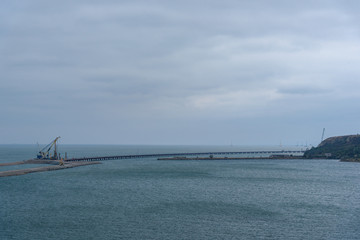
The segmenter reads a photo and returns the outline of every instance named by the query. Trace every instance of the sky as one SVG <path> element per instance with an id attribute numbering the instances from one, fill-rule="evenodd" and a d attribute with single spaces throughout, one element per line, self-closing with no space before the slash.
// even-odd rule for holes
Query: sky
<path id="1" fill-rule="evenodd" d="M 324 128 L 326 137 L 360 133 L 360 2 L 356 0 L 306 0 L 302 1 L 282 0 L 170 0 L 104 0 L 100 1 L 84 0 L 1 0 L 0 7 L 0 144 L 47 143 L 59 135 L 63 144 L 232 145 L 318 145 Z"/>

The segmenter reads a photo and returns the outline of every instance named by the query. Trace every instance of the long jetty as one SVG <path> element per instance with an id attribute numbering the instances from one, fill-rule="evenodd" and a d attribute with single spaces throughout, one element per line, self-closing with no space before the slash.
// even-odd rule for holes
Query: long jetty
<path id="1" fill-rule="evenodd" d="M 282 154 L 304 154 L 305 151 L 301 150 L 276 150 L 274 151 L 253 151 L 231 152 L 212 152 L 178 153 L 172 153 L 150 154 L 143 154 L 129 155 L 107 156 L 94 157 L 72 158 L 64 160 L 66 161 L 101 161 L 112 160 L 125 159 L 148 158 L 170 157 L 183 156 L 191 156 L 214 155 L 244 155 L 265 154 L 270 155 L 277 154 L 281 155 Z"/>
<path id="2" fill-rule="evenodd" d="M 213 160 L 222 159 L 220 160 L 229 159 L 227 160 L 236 159 L 255 159 L 258 157 L 252 157 L 248 158 L 244 157 L 226 158 L 217 158 L 212 156 L 216 155 L 253 155 L 257 154 L 259 155 L 263 154 L 270 155 L 265 159 L 271 159 L 271 155 L 282 155 L 286 156 L 296 154 L 299 156 L 305 152 L 303 151 L 276 150 L 278 151 L 254 151 L 232 152 L 208 152 L 186 153 L 173 153 L 151 154 L 124 155 L 114 156 L 88 157 L 68 159 L 64 160 L 64 164 L 60 165 L 60 160 L 39 160 L 35 159 L 15 162 L 7 163 L 0 163 L 0 167 L 3 166 L 9 166 L 27 164 L 48 164 L 51 166 L 46 166 L 33 168 L 21 169 L 4 171 L 0 171 L 0 177 L 16 176 L 31 173 L 65 169 L 70 168 L 89 165 L 95 164 L 99 164 L 99 161 L 112 160 L 123 159 L 146 158 L 160 158 L 173 157 L 173 159 L 158 159 L 161 160 L 176 160 L 182 157 L 187 160 L 192 160 L 185 157 L 188 156 L 201 156 L 208 155 L 210 158 L 192 158 L 198 160 L 205 160 L 209 159 Z M 290 157 L 290 160 L 296 157 Z M 257 158 L 261 159 L 262 157 Z"/>

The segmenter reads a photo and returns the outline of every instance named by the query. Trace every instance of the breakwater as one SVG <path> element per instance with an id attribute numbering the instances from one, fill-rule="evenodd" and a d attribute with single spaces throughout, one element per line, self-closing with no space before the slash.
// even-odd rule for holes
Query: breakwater
<path id="1" fill-rule="evenodd" d="M 59 170 L 77 167 L 96 164 L 101 164 L 98 162 L 78 162 L 66 163 L 65 161 L 64 165 L 60 165 L 60 161 L 48 160 L 24 160 L 26 161 L 22 161 L 10 163 L 4 163 L 0 164 L 0 166 L 10 166 L 26 164 L 47 164 L 50 166 L 46 166 L 31 168 L 12 170 L 4 171 L 0 171 L 0 177 L 5 177 L 22 175 L 30 173 L 39 172 L 50 171 Z"/>

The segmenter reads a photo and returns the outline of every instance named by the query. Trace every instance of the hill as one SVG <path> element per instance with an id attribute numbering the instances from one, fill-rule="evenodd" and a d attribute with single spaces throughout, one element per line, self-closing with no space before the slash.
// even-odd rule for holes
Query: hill
<path id="1" fill-rule="evenodd" d="M 356 135 L 352 135 L 332 137 L 328 138 L 323 141 L 316 147 L 314 147 L 304 153 L 304 158 L 319 158 L 336 159 L 340 159 L 344 161 L 360 161 L 360 134 Z"/>

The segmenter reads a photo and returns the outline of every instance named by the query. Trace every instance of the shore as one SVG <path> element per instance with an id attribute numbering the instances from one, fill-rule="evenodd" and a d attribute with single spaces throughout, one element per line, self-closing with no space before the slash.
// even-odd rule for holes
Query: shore
<path id="1" fill-rule="evenodd" d="M 344 162 L 355 162 L 360 163 L 360 158 L 344 158 L 346 159 L 342 159 L 339 161 Z"/>
<path id="2" fill-rule="evenodd" d="M 0 166 L 9 166 L 27 164 L 48 164 L 51 166 L 47 166 L 31 168 L 12 170 L 4 171 L 0 171 L 0 177 L 17 176 L 26 174 L 30 173 L 39 172 L 50 171 L 59 170 L 77 167 L 91 165 L 96 164 L 100 164 L 100 162 L 64 162 L 64 165 L 60 165 L 60 161 L 50 160 L 24 160 L 26 161 L 22 161 L 10 163 L 1 163 Z"/>

